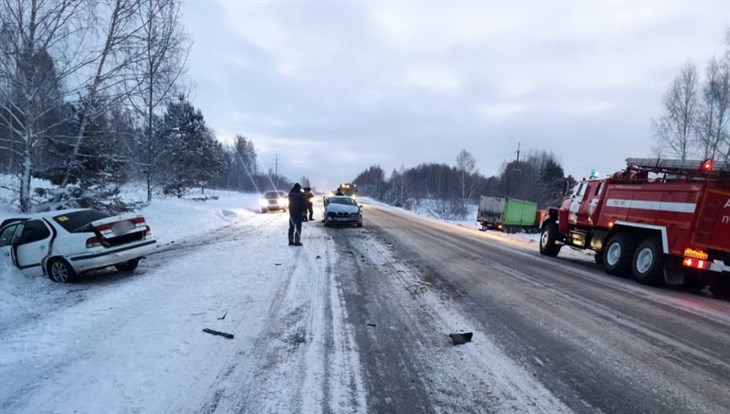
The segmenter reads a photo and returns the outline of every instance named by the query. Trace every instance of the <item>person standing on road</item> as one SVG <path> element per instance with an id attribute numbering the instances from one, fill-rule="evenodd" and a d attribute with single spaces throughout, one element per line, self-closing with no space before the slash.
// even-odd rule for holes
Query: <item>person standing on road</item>
<path id="1" fill-rule="evenodd" d="M 313 198 L 314 196 L 312 192 L 310 187 L 304 187 L 304 195 L 307 203 L 308 219 L 308 220 L 313 221 Z"/>
<path id="2" fill-rule="evenodd" d="M 302 191 L 299 183 L 295 183 L 288 196 L 289 206 L 289 223 L 288 236 L 289 246 L 302 246 L 301 239 L 302 221 L 307 202 Z"/>

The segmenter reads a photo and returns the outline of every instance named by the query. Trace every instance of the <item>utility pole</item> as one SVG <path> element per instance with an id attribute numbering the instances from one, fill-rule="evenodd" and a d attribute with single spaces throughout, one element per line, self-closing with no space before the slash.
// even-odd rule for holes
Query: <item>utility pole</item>
<path id="1" fill-rule="evenodd" d="M 505 178 L 508 184 L 505 192 L 507 197 L 511 196 L 513 188 L 519 177 L 520 169 L 519 163 L 520 155 L 520 144 L 518 141 L 518 147 L 516 153 L 516 161 L 514 166 L 511 172 L 506 171 Z"/>
<path id="2" fill-rule="evenodd" d="M 279 179 L 278 168 L 278 154 L 276 154 L 275 157 L 275 186 L 278 190 L 279 186 L 278 179 Z"/>

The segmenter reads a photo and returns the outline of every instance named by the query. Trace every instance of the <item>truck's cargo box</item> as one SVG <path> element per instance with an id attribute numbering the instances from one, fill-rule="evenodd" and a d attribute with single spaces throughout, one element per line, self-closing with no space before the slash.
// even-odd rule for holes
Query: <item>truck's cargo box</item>
<path id="1" fill-rule="evenodd" d="M 521 227 L 532 227 L 536 225 L 537 209 L 537 203 L 511 198 L 506 198 L 486 196 L 481 196 L 479 208 L 477 215 L 477 221 L 485 228 L 502 228 L 506 226 Z"/>

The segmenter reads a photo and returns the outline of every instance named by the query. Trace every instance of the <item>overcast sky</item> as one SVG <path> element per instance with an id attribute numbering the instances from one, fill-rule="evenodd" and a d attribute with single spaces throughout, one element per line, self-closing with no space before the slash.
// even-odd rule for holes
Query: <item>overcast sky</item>
<path id="1" fill-rule="evenodd" d="M 184 22 L 193 42 L 188 77 L 196 86 L 192 98 L 222 141 L 229 142 L 237 133 L 252 139 L 258 152 L 260 167 L 273 169 L 277 154 L 281 173 L 296 181 L 306 175 L 317 189 L 327 190 L 351 179 L 371 165 L 378 164 L 389 174 L 395 168 L 433 162 L 453 164 L 459 151 L 466 148 L 477 160 L 480 171 L 487 176 L 497 174 L 504 161 L 514 159 L 519 142 L 522 150 L 551 150 L 561 162 L 567 174 L 583 178 L 594 168 L 605 174 L 621 169 L 627 157 L 652 156 L 651 121 L 661 115 L 663 95 L 686 61 L 694 62 L 702 74 L 710 58 L 723 52 L 725 34 L 730 24 L 730 1 L 494 1 L 431 2 L 419 1 L 353 2 L 187 1 L 184 5 Z"/>

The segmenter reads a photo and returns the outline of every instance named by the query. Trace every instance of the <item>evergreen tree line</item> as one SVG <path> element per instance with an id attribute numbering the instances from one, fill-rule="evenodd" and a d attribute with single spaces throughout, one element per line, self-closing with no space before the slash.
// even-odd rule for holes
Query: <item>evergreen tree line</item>
<path id="1" fill-rule="evenodd" d="M 122 104 L 111 106 L 87 125 L 77 157 L 73 156 L 75 132 L 79 126 L 79 116 L 73 103 L 65 103 L 48 115 L 45 121 L 52 125 L 35 143 L 31 154 L 34 167 L 32 177 L 48 181 L 52 186 L 35 186 L 32 195 L 40 208 L 93 207 L 112 212 L 129 211 L 137 206 L 125 202 L 120 196 L 120 188 L 131 181 L 141 183 L 149 176 L 152 187 L 166 194 L 181 197 L 194 188 L 216 187 L 246 191 L 265 191 L 274 188 L 275 181 L 287 187 L 289 183 L 286 177 L 260 173 L 257 164 L 257 154 L 253 141 L 241 135 L 236 136 L 232 145 L 224 145 L 217 139 L 214 131 L 208 126 L 200 109 L 196 108 L 182 95 L 169 104 L 161 116 L 152 116 L 152 147 L 145 147 L 143 120 L 136 116 L 135 112 Z M 18 175 L 22 170 L 14 151 L 1 151 L 0 156 L 0 173 Z M 64 199 L 57 201 L 53 197 L 70 167 L 72 177 L 71 184 L 67 186 Z M 22 141 L 13 137 L 6 125 L 0 124 L 0 134 L 9 146 L 22 146 Z M 76 159 L 70 166 L 69 159 Z"/>
<path id="2" fill-rule="evenodd" d="M 490 196 L 509 197 L 536 202 L 541 209 L 560 201 L 568 185 L 575 181 L 571 176 L 566 177 L 560 163 L 553 154 L 547 151 L 530 151 L 524 159 L 504 162 L 498 175 L 487 177 L 481 174 L 475 166 L 475 161 L 469 152 L 463 150 L 457 157 L 457 163 L 453 166 L 442 163 L 424 163 L 411 168 L 394 169 L 387 178 L 385 171 L 378 165 L 371 166 L 359 174 L 353 182 L 358 186 L 360 195 L 368 196 L 392 205 L 412 209 L 429 200 L 428 207 L 435 216 L 445 218 L 465 217 L 467 210 L 467 206 L 478 202 L 480 195 Z"/>

